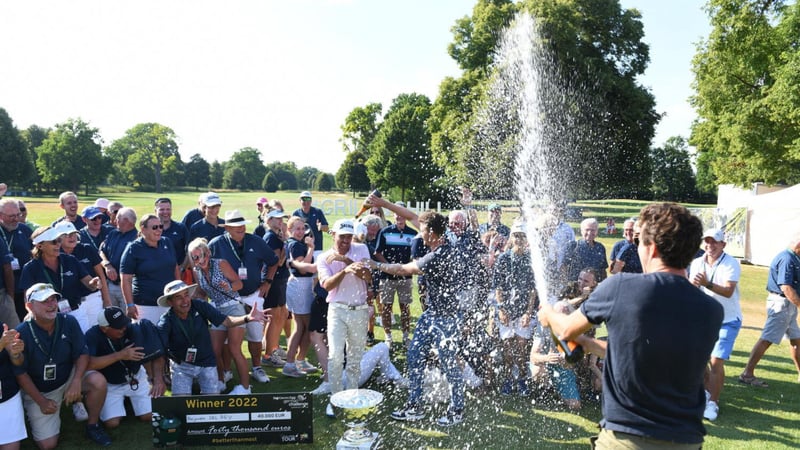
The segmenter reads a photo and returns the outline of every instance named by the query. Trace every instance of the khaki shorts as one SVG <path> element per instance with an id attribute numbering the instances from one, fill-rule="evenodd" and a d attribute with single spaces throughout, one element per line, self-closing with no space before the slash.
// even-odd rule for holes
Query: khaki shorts
<path id="1" fill-rule="evenodd" d="M 687 450 L 697 450 L 702 449 L 702 442 L 690 444 L 678 443 L 654 439 L 621 432 L 602 429 L 596 439 L 593 440 L 592 445 L 593 449 L 613 450 L 624 449 L 651 450 L 662 450 L 666 449 Z"/>
<path id="2" fill-rule="evenodd" d="M 381 304 L 390 305 L 394 302 L 395 293 L 397 294 L 399 303 L 405 305 L 411 304 L 413 299 L 412 294 L 412 279 L 389 280 L 383 278 L 380 282 L 380 294 Z"/>

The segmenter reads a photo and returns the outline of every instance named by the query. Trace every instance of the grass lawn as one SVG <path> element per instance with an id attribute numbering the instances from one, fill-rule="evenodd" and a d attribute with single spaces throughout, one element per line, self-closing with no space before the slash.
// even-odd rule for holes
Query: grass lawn
<path id="1" fill-rule="evenodd" d="M 386 398 L 375 417 L 369 420 L 369 428 L 382 434 L 385 448 L 503 449 L 534 448 L 588 448 L 588 438 L 597 432 L 597 423 L 601 417 L 599 403 L 588 402 L 578 414 L 520 398 L 468 394 L 465 423 L 447 430 L 432 423 L 444 410 L 445 405 L 437 405 L 427 419 L 412 423 L 394 422 L 388 416 L 389 412 L 403 403 L 406 392 L 376 385 L 372 380 L 368 386 L 384 392 Z M 758 337 L 765 318 L 765 289 L 767 268 L 744 265 L 740 284 L 744 323 L 727 368 L 726 382 L 721 399 L 720 416 L 715 423 L 705 423 L 708 431 L 704 449 L 768 449 L 796 448 L 800 442 L 800 390 L 796 371 L 788 355 L 788 343 L 771 347 L 755 372 L 771 386 L 766 389 L 755 388 L 738 383 L 736 379 L 746 363 L 750 349 Z M 333 448 L 345 429 L 342 421 L 324 417 L 325 397 L 314 400 L 314 445 L 293 445 L 293 448 Z M 597 216 L 603 230 L 606 216 L 615 217 L 619 231 L 624 218 L 634 215 L 644 202 L 618 200 L 614 201 L 580 202 L 585 217 Z M 127 418 L 120 428 L 110 432 L 116 448 L 140 448 L 150 446 L 150 427 Z M 287 392 L 311 390 L 319 384 L 319 375 L 296 379 L 284 377 L 277 370 L 267 368 L 271 381 L 268 385 L 254 384 L 254 392 Z M 83 425 L 74 423 L 69 410 L 62 409 L 62 436 L 60 448 L 79 449 L 91 444 L 83 437 Z M 55 199 L 26 199 L 32 221 L 48 224 L 61 214 Z M 261 193 L 221 193 L 224 211 L 238 207 L 251 221 L 255 218 L 255 201 Z M 155 194 L 127 193 L 103 195 L 136 209 L 141 214 L 151 210 Z M 177 221 L 196 204 L 197 193 L 169 193 Z M 297 192 L 270 194 L 282 201 L 286 210 L 291 211 L 298 205 Z M 398 350 L 393 357 L 401 371 L 405 364 L 404 353 Z M 600 240 L 608 249 L 617 238 L 601 235 Z M 319 198 L 350 198 L 349 194 L 319 194 Z M 31 440 L 26 440 L 22 448 L 36 448 Z M 419 316 L 419 304 L 414 302 L 412 309 L 414 315 Z M 383 338 L 382 329 L 376 329 L 376 338 Z M 510 223 L 512 214 L 506 214 L 505 221 Z M 325 248 L 330 247 L 330 239 L 326 237 Z M 328 217 L 331 223 L 338 217 Z"/>

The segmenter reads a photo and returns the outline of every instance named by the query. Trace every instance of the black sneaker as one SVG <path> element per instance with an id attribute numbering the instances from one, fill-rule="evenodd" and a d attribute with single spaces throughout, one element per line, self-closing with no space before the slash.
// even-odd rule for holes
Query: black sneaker
<path id="1" fill-rule="evenodd" d="M 447 427 L 459 424 L 463 422 L 463 412 L 454 412 L 448 411 L 445 416 L 441 417 L 436 421 L 439 426 Z"/>
<path id="2" fill-rule="evenodd" d="M 403 409 L 395 411 L 391 413 L 391 418 L 396 420 L 405 421 L 414 421 L 422 419 L 425 417 L 425 413 L 421 407 L 417 405 L 412 405 L 406 404 Z"/>
<path id="3" fill-rule="evenodd" d="M 376 343 L 375 339 L 374 334 L 373 332 L 367 332 L 367 334 L 366 345 L 370 347 L 375 345 Z"/>
<path id="4" fill-rule="evenodd" d="M 95 424 L 91 425 L 86 425 L 86 436 L 95 443 L 101 446 L 106 447 L 111 445 L 112 441 L 105 431 L 103 427 L 99 424 Z"/>

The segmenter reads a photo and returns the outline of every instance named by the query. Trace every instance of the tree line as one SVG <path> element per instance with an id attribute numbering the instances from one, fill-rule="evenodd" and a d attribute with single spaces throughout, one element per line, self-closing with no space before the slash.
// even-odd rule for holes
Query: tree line
<path id="1" fill-rule="evenodd" d="M 130 186 L 140 190 L 161 192 L 165 189 L 192 187 L 198 190 L 212 188 L 276 191 L 281 190 L 316 190 L 329 191 L 335 188 L 335 176 L 310 166 L 299 168 L 292 162 L 275 162 L 264 164 L 260 150 L 250 147 L 242 148 L 233 154 L 229 160 L 208 162 L 200 154 L 194 154 L 185 163 L 181 158 L 175 133 L 171 128 L 157 123 L 141 123 L 127 130 L 124 136 L 105 146 L 98 130 L 82 119 L 69 119 L 50 128 L 33 125 L 24 130 L 17 130 L 5 109 L 0 108 L 0 167 L 14 167 L 3 172 L 3 182 L 18 190 L 48 191 L 88 189 L 92 186 L 108 184 Z"/>
<path id="2" fill-rule="evenodd" d="M 544 137 L 554 148 L 564 144 L 565 136 L 591 129 L 594 134 L 570 139 L 568 157 L 563 162 L 568 175 L 566 196 L 573 198 L 624 198 L 687 201 L 714 201 L 718 183 L 732 183 L 745 187 L 752 182 L 800 183 L 800 124 L 797 120 L 800 96 L 800 5 L 779 0 L 709 0 L 705 7 L 714 29 L 698 46 L 693 62 L 696 95 L 691 99 L 699 114 L 689 139 L 675 135 L 658 147 L 651 146 L 656 126 L 661 119 L 651 92 L 636 80 L 646 70 L 650 58 L 638 9 L 622 9 L 618 0 L 478 0 L 471 15 L 457 20 L 451 29 L 454 38 L 446 50 L 462 70 L 460 76 L 442 79 L 436 100 L 414 93 L 399 94 L 385 113 L 379 102 L 355 107 L 344 120 L 341 139 L 346 156 L 336 176 L 339 187 L 360 192 L 372 187 L 397 190 L 395 197 L 432 196 L 449 186 L 466 185 L 484 197 L 515 198 L 513 165 L 521 143 L 515 141 L 520 126 L 513 111 L 500 110 L 491 126 L 488 152 L 485 119 L 491 84 L 498 75 L 495 57 L 500 37 L 519 12 L 528 11 L 534 18 L 554 76 L 562 80 L 564 92 L 558 100 L 572 114 L 558 132 Z M 584 128 L 570 126 L 586 121 Z"/>

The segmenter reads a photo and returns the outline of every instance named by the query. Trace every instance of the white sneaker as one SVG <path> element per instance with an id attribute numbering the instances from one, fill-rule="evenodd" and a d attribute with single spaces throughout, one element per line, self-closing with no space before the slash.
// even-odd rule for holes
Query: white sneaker
<path id="1" fill-rule="evenodd" d="M 223 381 L 226 383 L 232 380 L 233 379 L 233 375 L 232 371 L 228 370 L 229 371 L 224 371 Z"/>
<path id="2" fill-rule="evenodd" d="M 310 363 L 306 360 L 302 360 L 300 361 L 296 361 L 297 368 L 301 371 L 308 374 L 309 373 L 314 373 L 320 370 L 319 369 L 319 368 Z"/>
<path id="3" fill-rule="evenodd" d="M 713 421 L 718 417 L 719 408 L 716 402 L 709 400 L 706 405 L 703 415 L 706 420 Z"/>
<path id="4" fill-rule="evenodd" d="M 327 417 L 331 418 L 335 418 L 335 413 L 333 407 L 331 403 L 328 403 L 326 407 L 325 413 Z"/>
<path id="5" fill-rule="evenodd" d="M 258 366 L 253 368 L 251 372 L 253 378 L 262 383 L 267 383 L 270 381 L 268 377 L 264 371 L 260 366 Z"/>
<path id="6" fill-rule="evenodd" d="M 329 382 L 327 381 L 323 381 L 318 387 L 310 392 L 313 395 L 322 395 L 327 394 L 331 392 L 331 387 Z"/>
<path id="7" fill-rule="evenodd" d="M 240 384 L 236 386 L 235 386 L 230 393 L 230 395 L 250 395 L 251 393 L 251 388 L 245 388 Z"/>
<path id="8" fill-rule="evenodd" d="M 277 354 L 280 358 L 285 360 L 288 358 L 288 354 L 287 353 L 283 348 L 279 347 L 276 349 L 275 349 L 273 353 Z"/>
<path id="9" fill-rule="evenodd" d="M 81 402 L 77 402 L 72 405 L 72 409 L 75 420 L 79 422 L 86 421 L 88 420 L 88 413 L 83 403 Z"/>

